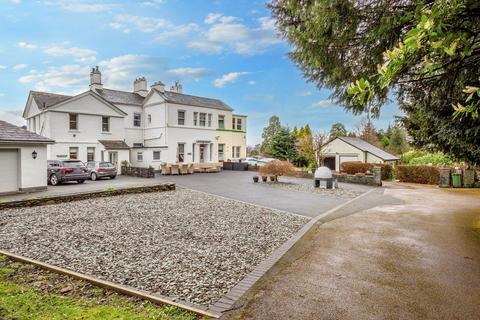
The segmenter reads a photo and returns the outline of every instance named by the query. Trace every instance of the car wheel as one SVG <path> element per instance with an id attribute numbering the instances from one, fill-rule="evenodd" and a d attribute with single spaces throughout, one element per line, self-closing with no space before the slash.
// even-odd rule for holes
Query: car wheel
<path id="1" fill-rule="evenodd" d="M 58 182 L 58 177 L 54 174 L 53 174 L 49 177 L 49 181 L 50 185 L 54 186 L 58 185 L 59 181 Z"/>
<path id="2" fill-rule="evenodd" d="M 92 174 L 91 172 L 91 180 L 93 181 L 97 180 L 97 175 L 94 171 Z"/>
<path id="3" fill-rule="evenodd" d="M 86 181 L 84 180 L 78 180 L 77 182 L 80 184 L 84 183 Z"/>
<path id="4" fill-rule="evenodd" d="M 111 175 L 111 179 L 115 179 L 116 177 L 116 175 L 112 176 Z"/>

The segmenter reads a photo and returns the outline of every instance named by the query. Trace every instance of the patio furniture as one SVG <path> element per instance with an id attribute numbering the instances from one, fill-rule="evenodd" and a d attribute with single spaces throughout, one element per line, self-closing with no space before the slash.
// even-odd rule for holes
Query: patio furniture
<path id="1" fill-rule="evenodd" d="M 188 164 L 188 168 L 187 171 L 188 169 L 188 174 L 193 174 L 194 172 L 194 167 L 193 163 L 189 163 L 191 164 Z"/>
<path id="2" fill-rule="evenodd" d="M 167 175 L 171 174 L 171 170 L 170 166 L 169 166 L 166 164 L 161 164 L 160 169 L 161 167 L 161 174 L 163 175 Z"/>
<path id="3" fill-rule="evenodd" d="M 181 175 L 185 175 L 188 174 L 188 165 L 186 164 L 180 164 L 179 167 L 179 171 Z"/>
<path id="4" fill-rule="evenodd" d="M 174 175 L 179 175 L 179 165 L 176 164 L 172 164 L 171 167 L 171 174 Z"/>

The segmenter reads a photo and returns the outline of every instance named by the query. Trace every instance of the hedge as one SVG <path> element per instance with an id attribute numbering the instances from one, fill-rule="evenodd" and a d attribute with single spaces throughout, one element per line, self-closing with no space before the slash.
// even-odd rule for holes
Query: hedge
<path id="1" fill-rule="evenodd" d="M 396 175 L 400 182 L 408 182 L 426 184 L 439 184 L 440 175 L 439 168 L 435 166 L 421 165 L 396 165 Z"/>
<path id="2" fill-rule="evenodd" d="M 344 162 L 340 164 L 340 171 L 346 172 L 348 174 L 366 173 L 368 171 L 373 172 L 373 167 L 381 167 L 381 180 L 388 180 L 391 176 L 392 170 L 392 166 L 388 164 L 365 163 L 358 161 L 353 161 L 351 162 Z"/>

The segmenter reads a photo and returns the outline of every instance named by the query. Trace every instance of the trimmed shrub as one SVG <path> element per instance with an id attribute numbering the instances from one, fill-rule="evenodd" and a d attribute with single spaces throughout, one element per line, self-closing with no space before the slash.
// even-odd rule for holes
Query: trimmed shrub
<path id="1" fill-rule="evenodd" d="M 260 167 L 259 170 L 260 175 L 265 176 L 274 176 L 291 175 L 295 173 L 295 167 L 288 161 L 273 160 L 269 162 L 263 166 Z"/>
<path id="2" fill-rule="evenodd" d="M 435 166 L 421 165 L 396 165 L 396 175 L 398 179 L 402 182 L 408 182 L 426 184 L 439 184 L 439 180 L 440 176 L 439 172 L 439 168 Z"/>
<path id="3" fill-rule="evenodd" d="M 390 179 L 392 172 L 392 166 L 388 164 L 383 164 L 365 163 L 358 161 L 353 161 L 351 162 L 345 162 L 341 163 L 340 167 L 340 171 L 343 172 L 354 175 L 358 173 L 363 173 L 365 174 L 368 170 L 372 175 L 374 167 L 381 167 L 381 179 L 386 180 Z"/>

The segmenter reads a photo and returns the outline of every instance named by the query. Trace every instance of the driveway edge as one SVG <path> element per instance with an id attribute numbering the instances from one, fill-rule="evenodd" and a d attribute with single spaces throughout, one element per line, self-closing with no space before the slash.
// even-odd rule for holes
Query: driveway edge
<path id="1" fill-rule="evenodd" d="M 17 261 L 30 264 L 55 273 L 61 274 L 86 281 L 100 287 L 104 288 L 127 295 L 136 297 L 150 301 L 157 304 L 166 304 L 188 310 L 197 314 L 213 318 L 219 318 L 221 314 L 209 310 L 205 307 L 184 301 L 175 300 L 161 295 L 149 293 L 149 292 L 118 284 L 88 275 L 69 270 L 26 257 L 22 256 L 6 251 L 0 249 L 0 254 Z"/>
<path id="2" fill-rule="evenodd" d="M 212 305 L 211 304 L 207 310 L 218 314 L 222 314 L 233 309 L 234 304 L 249 290 L 253 287 L 255 283 L 269 271 L 294 245 L 310 231 L 314 225 L 323 218 L 361 198 L 362 198 L 378 189 L 374 188 L 352 199 L 313 218 L 288 240 L 272 252 L 268 258 L 263 261 L 252 271 L 238 283 L 224 296 Z"/>

